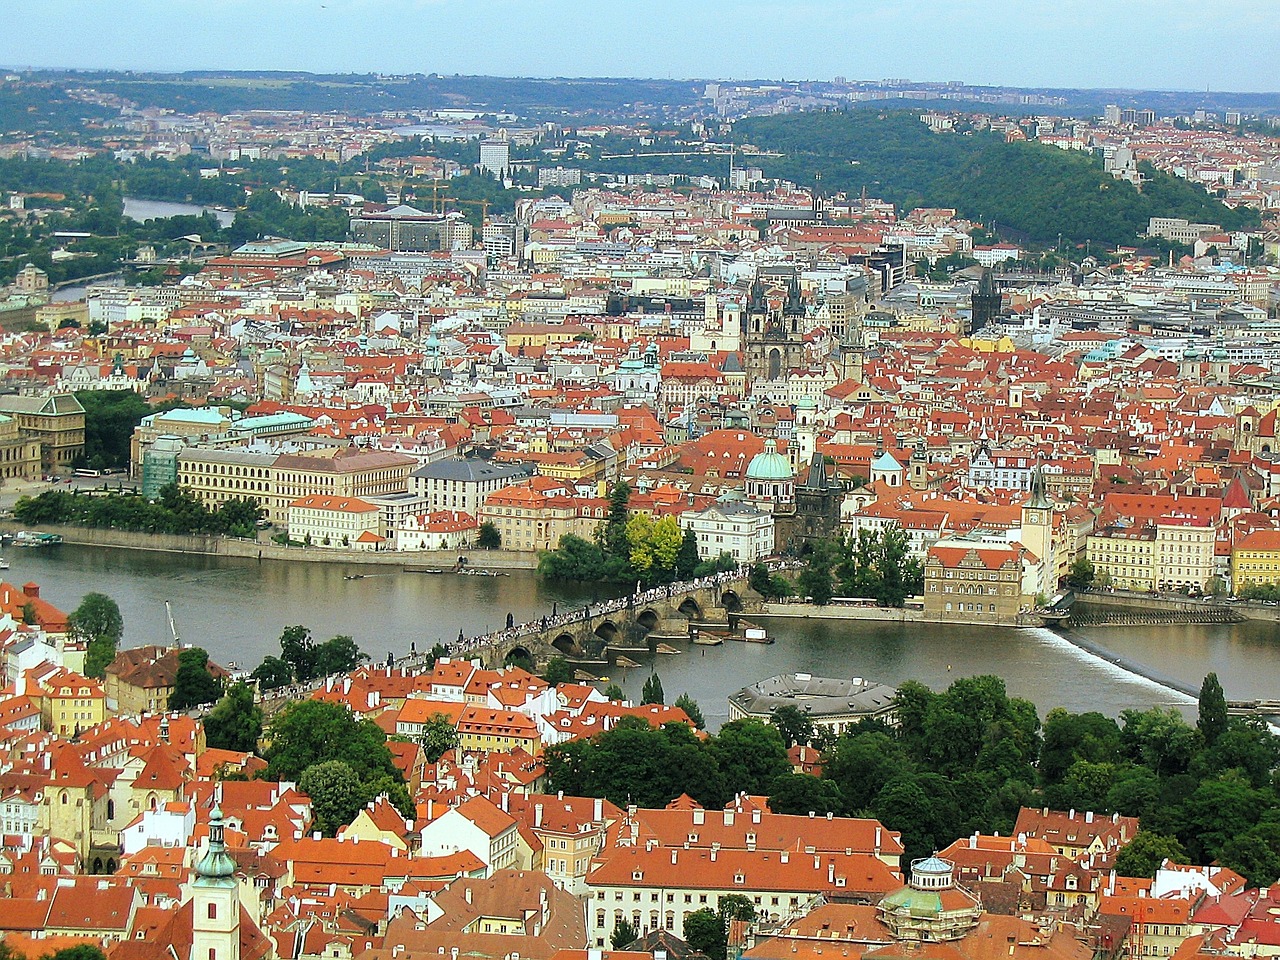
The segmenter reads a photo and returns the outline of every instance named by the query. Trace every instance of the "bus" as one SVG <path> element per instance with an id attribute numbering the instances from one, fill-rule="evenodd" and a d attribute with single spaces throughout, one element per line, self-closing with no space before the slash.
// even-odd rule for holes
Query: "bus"
<path id="1" fill-rule="evenodd" d="M 77 469 L 73 471 L 73 475 L 77 477 L 88 478 L 98 478 L 103 475 L 103 471 L 91 469 Z"/>
<path id="2" fill-rule="evenodd" d="M 847 597 L 832 597 L 829 603 L 833 605 L 869 608 L 879 607 L 880 603 L 877 599 L 873 598 Z"/>

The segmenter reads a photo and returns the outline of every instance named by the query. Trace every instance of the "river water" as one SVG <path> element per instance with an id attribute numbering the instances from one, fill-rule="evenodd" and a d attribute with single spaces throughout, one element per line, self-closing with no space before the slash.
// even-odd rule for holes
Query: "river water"
<path id="1" fill-rule="evenodd" d="M 170 600 L 181 640 L 205 647 L 216 660 L 249 669 L 277 649 L 283 627 L 303 623 L 320 639 L 348 633 L 377 661 L 435 643 L 504 627 L 508 611 L 519 622 L 595 600 L 595 592 L 578 584 L 548 584 L 526 570 L 499 577 L 432 575 L 369 567 L 136 552 L 65 544 L 54 548 L 6 551 L 12 566 L 4 578 L 11 584 L 40 583 L 44 599 L 71 611 L 87 591 L 102 591 L 116 600 L 125 618 L 125 646 L 169 642 L 165 600 Z M 859 621 L 768 620 L 772 646 L 732 642 L 716 647 L 681 645 L 679 655 L 629 655 L 644 665 L 629 670 L 611 669 L 611 678 L 636 700 L 651 669 L 658 669 L 669 702 L 684 691 L 698 701 L 712 729 L 725 720 L 728 696 L 746 684 L 777 673 L 799 671 L 839 677 L 862 676 L 894 684 L 914 678 L 940 690 L 957 677 L 991 672 L 1003 676 L 1011 693 L 1034 701 L 1042 715 L 1055 705 L 1116 715 L 1123 709 L 1161 704 L 1187 709 L 1191 699 L 1090 655 L 1051 631 Z M 1236 625 L 1104 628 L 1081 631 L 1091 640 L 1165 675 L 1197 686 L 1207 670 L 1217 670 L 1229 698 L 1276 697 L 1280 692 L 1280 629 L 1273 623 L 1250 622 Z M 342 579 L 353 572 L 365 574 L 359 581 Z"/>
<path id="2" fill-rule="evenodd" d="M 222 228 L 230 227 L 234 219 L 234 212 L 190 203 L 150 200 L 127 197 L 123 197 L 123 215 L 138 222 L 183 215 L 198 216 L 207 212 L 212 214 Z"/>

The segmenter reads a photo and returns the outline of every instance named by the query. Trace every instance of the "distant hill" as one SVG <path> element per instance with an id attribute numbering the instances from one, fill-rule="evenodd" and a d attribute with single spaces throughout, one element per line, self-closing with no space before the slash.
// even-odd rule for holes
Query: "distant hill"
<path id="1" fill-rule="evenodd" d="M 1143 235 L 1151 216 L 1184 217 L 1192 221 L 1220 223 L 1229 230 L 1258 222 L 1255 210 L 1232 210 L 1194 184 L 1146 167 L 1142 192 L 1104 172 L 1101 158 L 1036 143 L 1005 143 L 1003 136 L 989 133 L 932 133 L 913 112 L 861 110 L 794 114 L 744 119 L 735 124 L 735 140 L 786 155 L 780 159 L 761 158 L 760 165 L 768 176 L 780 176 L 808 186 L 820 172 L 823 192 L 867 193 L 896 203 L 904 211 L 916 206 L 954 207 L 965 217 L 996 222 L 1039 242 L 1055 242 L 1059 234 L 1071 243 L 1131 244 Z"/>

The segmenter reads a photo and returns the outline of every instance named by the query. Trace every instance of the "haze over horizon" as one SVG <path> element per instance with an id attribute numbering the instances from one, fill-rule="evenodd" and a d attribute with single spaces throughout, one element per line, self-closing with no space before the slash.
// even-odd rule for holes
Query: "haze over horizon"
<path id="1" fill-rule="evenodd" d="M 1280 77 L 1271 61 L 1280 44 L 1280 22 L 1265 5 L 1235 0 L 1206 5 L 1186 0 L 1132 0 L 1112 7 L 1085 0 L 1026 0 L 1004 5 L 960 0 L 802 0 L 782 6 L 765 0 L 707 0 L 694 4 L 665 1 L 603 0 L 590 6 L 568 0 L 225 0 L 213 4 L 184 0 L 47 0 L 14 8 L 0 45 L 0 62 L 16 68 L 93 69 L 175 72 L 193 70 L 293 70 L 317 73 L 426 73 L 540 77 L 871 79 L 890 77 L 1016 87 L 1280 93 Z"/>

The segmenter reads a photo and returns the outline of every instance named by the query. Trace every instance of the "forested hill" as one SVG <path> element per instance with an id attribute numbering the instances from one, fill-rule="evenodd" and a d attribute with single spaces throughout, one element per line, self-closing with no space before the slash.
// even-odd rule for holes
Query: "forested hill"
<path id="1" fill-rule="evenodd" d="M 1197 186 L 1145 166 L 1142 192 L 1103 171 L 1102 158 L 1034 143 L 1006 143 L 1001 135 L 986 133 L 932 133 L 913 112 L 871 110 L 803 113 L 744 119 L 735 125 L 735 140 L 785 155 L 779 159 L 761 159 L 766 176 L 780 176 L 808 186 L 820 172 L 823 193 L 861 192 L 896 203 L 903 212 L 917 206 L 954 207 L 965 217 L 997 222 L 1039 241 L 1101 242 L 1112 245 L 1134 243 L 1145 232 L 1150 216 L 1183 217 L 1196 222 L 1218 223 L 1229 229 L 1257 223 L 1255 211 L 1230 209 Z"/>

